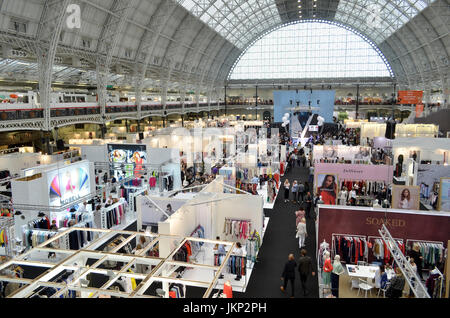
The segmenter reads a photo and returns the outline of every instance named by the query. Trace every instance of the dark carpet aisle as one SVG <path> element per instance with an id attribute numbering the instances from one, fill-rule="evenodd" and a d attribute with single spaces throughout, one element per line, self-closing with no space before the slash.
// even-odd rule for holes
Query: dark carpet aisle
<path id="1" fill-rule="evenodd" d="M 259 252 L 258 260 L 253 271 L 245 293 L 238 296 L 253 298 L 289 298 L 291 290 L 289 284 L 287 290 L 284 294 L 280 289 L 282 282 L 280 278 L 284 265 L 287 260 L 290 253 L 294 254 L 297 261 L 300 255 L 300 250 L 298 244 L 298 239 L 294 237 L 296 232 L 295 219 L 295 213 L 301 205 L 290 202 L 284 203 L 284 190 L 282 186 L 286 178 L 290 181 L 291 187 L 294 180 L 298 182 L 308 180 L 308 169 L 296 166 L 287 173 L 281 179 L 281 191 L 278 195 L 273 210 L 268 209 L 264 210 L 265 216 L 270 218 L 266 231 L 263 244 Z M 310 218 L 307 218 L 307 226 L 308 236 L 305 243 L 308 254 L 313 259 L 314 269 L 317 269 L 316 262 L 315 222 L 313 218 L 315 211 L 311 211 Z M 309 276 L 307 283 L 307 298 L 319 298 L 319 290 L 317 276 L 317 271 L 315 276 Z M 303 298 L 303 291 L 301 290 L 298 272 L 296 272 L 295 289 L 295 298 Z M 292 199 L 292 193 L 289 198 Z"/>

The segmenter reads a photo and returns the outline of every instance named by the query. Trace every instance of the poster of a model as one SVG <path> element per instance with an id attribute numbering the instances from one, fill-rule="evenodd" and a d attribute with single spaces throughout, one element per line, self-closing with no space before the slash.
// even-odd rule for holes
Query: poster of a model
<path id="1" fill-rule="evenodd" d="M 420 186 L 408 186 L 392 185 L 392 208 L 396 209 L 400 209 L 419 210 L 420 208 Z"/>
<path id="2" fill-rule="evenodd" d="M 337 175 L 333 174 L 318 174 L 316 182 L 317 186 L 317 191 L 318 195 L 322 197 L 324 204 L 336 205 L 336 201 L 338 189 L 338 180 Z"/>
<path id="3" fill-rule="evenodd" d="M 114 172 L 114 176 L 119 179 L 132 176 L 139 177 L 144 174 L 143 168 L 143 164 L 147 163 L 147 158 L 146 145 L 130 144 L 108 144 L 107 147 L 109 160 L 113 165 Z M 116 163 L 121 163 L 125 164 L 123 168 Z"/>
<path id="4" fill-rule="evenodd" d="M 77 165 L 72 165 L 60 169 L 56 169 L 49 173 L 47 178 L 48 182 L 49 196 L 49 206 L 60 206 L 71 202 L 90 193 L 89 172 L 89 164 L 85 162 Z"/>
<path id="5" fill-rule="evenodd" d="M 441 178 L 440 181 L 440 189 L 439 194 L 440 192 L 439 199 L 438 210 L 443 211 L 450 211 L 450 178 Z"/>

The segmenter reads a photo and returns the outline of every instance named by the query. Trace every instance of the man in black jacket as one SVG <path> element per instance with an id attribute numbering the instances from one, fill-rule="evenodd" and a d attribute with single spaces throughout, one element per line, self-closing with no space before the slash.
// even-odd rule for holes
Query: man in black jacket
<path id="1" fill-rule="evenodd" d="M 295 276 L 295 268 L 297 265 L 293 254 L 289 254 L 288 258 L 288 262 L 285 264 L 281 279 L 282 280 L 284 281 L 284 286 L 279 287 L 283 292 L 286 290 L 289 279 L 291 281 L 291 285 L 292 291 L 291 298 L 294 298 L 295 284 L 294 286 Z"/>
<path id="2" fill-rule="evenodd" d="M 300 278 L 301 284 L 303 290 L 303 294 L 305 297 L 307 293 L 306 290 L 306 282 L 308 277 L 310 273 L 314 276 L 315 276 L 315 272 L 313 270 L 313 266 L 312 261 L 310 257 L 306 255 L 307 253 L 306 249 L 301 249 L 301 255 L 298 262 L 298 270 L 300 274 Z"/>

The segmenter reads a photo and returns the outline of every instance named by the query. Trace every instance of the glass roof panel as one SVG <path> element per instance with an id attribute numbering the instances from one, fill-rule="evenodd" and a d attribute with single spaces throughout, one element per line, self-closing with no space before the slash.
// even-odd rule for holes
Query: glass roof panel
<path id="1" fill-rule="evenodd" d="M 286 25 L 266 35 L 259 39 L 241 55 L 230 73 L 229 79 L 233 80 L 246 79 L 317 78 L 341 78 L 364 77 L 393 77 L 391 68 L 374 44 L 362 38 L 361 34 L 345 29 L 340 24 L 315 21 Z"/>
<path id="2" fill-rule="evenodd" d="M 350 14 L 359 16 L 361 20 L 367 22 L 371 34 L 380 32 L 384 35 L 377 40 L 378 44 L 387 38 L 422 11 L 431 3 L 436 0 L 386 0 L 340 0 L 338 6 L 335 18 L 338 22 L 347 23 L 354 28 L 359 29 L 355 22 L 359 20 L 351 18 Z"/>
<path id="3" fill-rule="evenodd" d="M 258 30 L 263 30 L 278 25 L 281 21 L 276 5 L 275 0 L 264 0 L 266 1 L 251 0 L 243 2 L 241 1 L 209 0 L 177 0 L 178 3 L 222 35 L 239 48 L 244 48 L 248 40 L 244 40 L 235 34 L 243 34 L 248 35 L 250 39 L 258 34 Z M 210 23 L 210 19 L 215 19 L 218 23 Z M 231 35 L 227 33 L 235 33 Z M 261 26 L 258 28 L 255 26 Z"/>

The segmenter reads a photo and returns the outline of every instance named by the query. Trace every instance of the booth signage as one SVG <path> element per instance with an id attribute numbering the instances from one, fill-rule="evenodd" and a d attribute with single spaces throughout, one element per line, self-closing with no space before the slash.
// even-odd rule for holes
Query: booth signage
<path id="1" fill-rule="evenodd" d="M 423 92 L 423 91 L 406 90 L 404 91 L 398 91 L 398 104 L 418 104 L 422 102 Z"/>
<path id="2" fill-rule="evenodd" d="M 147 163 L 147 156 L 146 145 L 142 144 L 108 144 L 107 147 L 109 162 L 113 164 L 114 172 L 114 176 L 119 179 L 122 177 L 128 177 L 133 176 L 133 170 L 136 177 L 140 177 L 143 164 Z M 115 163 L 125 164 L 124 165 L 123 169 L 119 167 L 116 167 Z"/>
<path id="3" fill-rule="evenodd" d="M 356 180 L 379 181 L 384 181 L 388 183 L 392 180 L 393 174 L 393 166 L 385 165 L 376 165 L 354 164 L 343 164 L 321 163 L 315 163 L 315 175 L 320 174 L 336 174 L 339 180 Z"/>
<path id="4" fill-rule="evenodd" d="M 359 208 L 352 209 L 352 207 L 338 208 L 335 206 L 323 206 L 319 208 L 318 229 L 318 242 L 325 240 L 331 244 L 332 233 L 343 233 L 351 235 L 380 236 L 378 231 L 384 223 L 394 238 L 409 239 L 416 239 L 443 242 L 447 242 L 450 229 L 450 217 L 449 213 L 440 215 L 434 214 L 409 211 L 401 212 L 398 210 L 389 209 Z"/>
<path id="5" fill-rule="evenodd" d="M 319 126 L 317 125 L 309 125 L 309 131 L 318 132 L 319 130 Z"/>
<path id="6" fill-rule="evenodd" d="M 47 175 L 47 179 L 49 195 L 49 206 L 59 206 L 67 204 L 87 195 L 90 193 L 89 164 L 88 162 L 84 162 L 75 164 L 50 171 Z"/>

